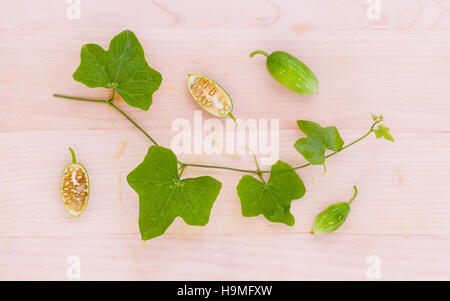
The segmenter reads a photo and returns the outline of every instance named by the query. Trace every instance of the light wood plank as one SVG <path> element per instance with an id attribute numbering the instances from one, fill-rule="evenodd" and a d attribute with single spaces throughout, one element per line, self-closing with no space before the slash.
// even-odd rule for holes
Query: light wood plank
<path id="1" fill-rule="evenodd" d="M 0 280 L 67 279 L 67 256 L 76 255 L 81 259 L 82 279 L 147 280 L 255 280 L 346 279 L 367 280 L 367 256 L 380 256 L 383 280 L 450 280 L 450 189 L 448 184 L 450 156 L 448 87 L 450 83 L 450 4 L 443 0 L 412 0 L 382 1 L 382 14 L 379 20 L 368 19 L 366 1 L 307 0 L 193 1 L 172 0 L 136 1 L 82 1 L 81 20 L 66 19 L 66 1 L 20 1 L 0 2 L 0 80 L 2 109 L 0 115 Z M 337 125 L 346 143 L 360 136 L 371 126 L 370 113 L 383 113 L 396 140 L 394 144 L 371 137 L 329 160 L 325 176 L 321 167 L 311 167 L 298 171 L 308 188 L 304 198 L 293 202 L 292 211 L 297 220 L 294 227 L 270 223 L 262 217 L 242 218 L 235 188 L 242 174 L 188 167 L 184 176 L 212 175 L 224 184 L 206 227 L 190 227 L 178 218 L 164 236 L 148 242 L 141 242 L 137 223 L 138 197 L 126 183 L 126 176 L 143 158 L 150 143 L 120 115 L 101 104 L 90 104 L 52 98 L 53 92 L 82 97 L 108 98 L 106 89 L 89 89 L 71 78 L 79 62 L 79 52 L 82 44 L 94 42 L 106 48 L 111 38 L 126 28 L 132 29 L 141 41 L 150 65 L 163 74 L 163 83 L 150 110 L 146 112 L 128 107 L 117 98 L 118 104 L 165 146 L 170 146 L 175 133 L 170 126 L 181 117 L 193 124 L 194 111 L 199 109 L 185 90 L 186 74 L 196 72 L 207 74 L 222 84 L 234 99 L 234 116 L 246 119 L 280 119 L 280 159 L 297 166 L 305 162 L 292 146 L 301 135 L 296 126 L 296 119 L 313 120 L 325 125 Z M 312 68 L 320 80 L 320 94 L 311 98 L 294 94 L 278 84 L 268 74 L 262 57 L 249 58 L 247 54 L 256 49 L 288 51 L 300 58 Z M 78 219 L 70 218 L 61 204 L 58 188 L 60 171 L 69 160 L 68 146 L 74 147 L 80 160 L 88 168 L 92 183 L 92 195 L 86 212 Z M 356 183 L 360 191 L 348 220 L 336 234 L 317 237 L 309 234 L 314 216 L 331 203 L 348 200 Z M 248 155 L 203 155 L 180 155 L 183 161 L 253 168 L 253 159 Z"/>

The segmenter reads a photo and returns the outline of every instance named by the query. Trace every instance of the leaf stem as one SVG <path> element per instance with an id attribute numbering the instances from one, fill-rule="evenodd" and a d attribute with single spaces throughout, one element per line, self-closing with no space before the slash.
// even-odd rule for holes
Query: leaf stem
<path id="1" fill-rule="evenodd" d="M 106 100 L 91 99 L 75 97 L 67 96 L 59 94 L 53 94 L 54 97 L 61 98 L 69 99 L 74 100 L 84 101 L 89 102 L 104 103 L 108 103 L 108 101 Z"/>
<path id="2" fill-rule="evenodd" d="M 255 164 L 257 168 L 257 174 L 262 181 L 264 184 L 265 182 L 265 181 L 263 177 L 260 169 L 259 164 L 258 162 L 255 154 L 253 154 L 253 159 L 254 157 Z"/>
<path id="3" fill-rule="evenodd" d="M 179 177 L 180 179 L 183 173 L 186 168 L 186 165 L 181 165 L 181 167 L 179 169 Z"/>
<path id="4" fill-rule="evenodd" d="M 113 107 L 115 109 L 129 121 L 140 131 L 155 145 L 159 145 L 149 134 L 132 119 L 124 112 L 119 108 L 115 105 L 114 105 L 112 101 L 108 101 L 109 105 Z"/>
<path id="5" fill-rule="evenodd" d="M 62 98 L 81 101 L 94 102 L 99 103 L 103 103 L 107 104 L 111 106 L 115 109 L 121 114 L 128 120 L 140 131 L 155 145 L 159 145 L 150 135 L 123 111 L 115 105 L 114 106 L 113 102 L 115 95 L 115 89 L 113 89 L 112 96 L 109 100 L 102 100 L 90 99 L 75 97 L 67 96 L 59 94 L 53 94 L 54 97 Z"/>
<path id="6" fill-rule="evenodd" d="M 111 104 L 112 102 L 113 101 L 115 97 L 116 89 L 112 89 L 112 95 L 109 101 Z"/>

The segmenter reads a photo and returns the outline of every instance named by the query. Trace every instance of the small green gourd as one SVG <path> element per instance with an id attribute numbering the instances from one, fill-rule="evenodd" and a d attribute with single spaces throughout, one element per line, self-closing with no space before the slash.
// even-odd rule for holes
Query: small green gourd
<path id="1" fill-rule="evenodd" d="M 287 52 L 279 51 L 272 52 L 270 55 L 266 52 L 261 50 L 256 50 L 250 54 L 250 58 L 257 54 L 261 54 L 267 57 L 266 64 L 267 68 L 271 75 L 279 82 L 294 92 L 306 95 L 313 95 L 318 93 L 319 87 L 318 81 L 315 75 L 306 65 L 296 58 L 288 53 Z"/>
<path id="2" fill-rule="evenodd" d="M 354 199 L 356 198 L 358 191 L 356 186 L 353 186 L 354 190 L 354 194 L 352 198 L 347 202 L 343 202 L 332 205 L 317 215 L 315 219 L 312 231 L 311 230 L 312 234 L 320 234 L 329 233 L 334 231 L 338 229 L 345 221 L 347 217 L 350 212 L 350 206 Z"/>

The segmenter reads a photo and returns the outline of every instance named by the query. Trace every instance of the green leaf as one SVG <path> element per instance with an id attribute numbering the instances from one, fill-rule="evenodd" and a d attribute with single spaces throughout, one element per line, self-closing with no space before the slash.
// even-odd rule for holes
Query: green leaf
<path id="1" fill-rule="evenodd" d="M 373 114 L 371 114 L 373 121 L 377 122 L 379 119 L 379 117 L 377 115 Z"/>
<path id="2" fill-rule="evenodd" d="M 74 79 L 92 88 L 98 87 L 102 87 L 110 89 L 115 89 L 124 101 L 131 106 L 139 108 L 144 110 L 148 110 L 152 102 L 152 95 L 160 86 L 162 79 L 161 74 L 150 67 L 146 62 L 143 49 L 134 33 L 128 30 L 125 30 L 113 38 L 110 44 L 109 50 L 105 51 L 102 47 L 96 44 L 87 44 L 82 47 L 81 52 L 81 64 L 73 75 Z"/>
<path id="3" fill-rule="evenodd" d="M 310 163 L 313 165 L 320 165 L 325 163 L 325 150 L 338 151 L 342 149 L 344 142 L 335 126 L 323 128 L 318 124 L 310 121 L 298 120 L 297 123 L 300 130 L 307 135 L 307 138 L 302 138 L 297 141 L 294 146 L 305 158 Z"/>
<path id="4" fill-rule="evenodd" d="M 202 226 L 208 223 L 211 209 L 221 189 L 221 183 L 213 178 L 208 176 L 194 178 L 180 179 L 177 168 L 177 159 L 174 153 L 169 149 L 159 146 L 151 146 L 143 162 L 126 176 L 129 184 L 139 195 L 139 224 L 141 235 L 143 240 L 147 240 L 162 235 L 171 224 L 177 216 L 182 217 L 185 222 L 190 225 Z"/>
<path id="5" fill-rule="evenodd" d="M 389 141 L 394 142 L 394 138 L 393 137 L 389 132 L 389 128 L 386 127 L 380 124 L 376 130 L 374 130 L 374 132 L 376 136 L 376 138 L 384 138 Z"/>
<path id="6" fill-rule="evenodd" d="M 247 175 L 241 179 L 237 187 L 237 191 L 241 202 L 242 214 L 246 217 L 254 217 L 263 214 L 269 221 L 283 223 L 290 226 L 294 225 L 295 220 L 290 211 L 290 205 L 293 200 L 301 198 L 305 194 L 306 190 L 303 182 L 292 167 L 289 164 L 279 161 L 272 166 L 268 183 L 262 182 L 251 176 Z"/>
<path id="7" fill-rule="evenodd" d="M 378 115 L 380 116 L 373 114 L 371 114 L 372 116 L 373 121 L 378 122 L 380 122 L 384 120 L 383 114 Z"/>

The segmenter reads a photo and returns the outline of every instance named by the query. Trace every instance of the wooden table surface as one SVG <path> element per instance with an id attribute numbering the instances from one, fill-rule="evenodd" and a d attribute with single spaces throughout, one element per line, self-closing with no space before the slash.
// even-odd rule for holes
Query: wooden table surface
<path id="1" fill-rule="evenodd" d="M 450 98 L 450 0 L 381 0 L 379 19 L 366 0 L 252 0 L 248 1 L 164 0 L 143 1 L 81 0 L 80 18 L 71 18 L 70 4 L 62 0 L 44 1 L 19 0 L 0 2 L 0 99 L 0 280 L 67 280 L 73 257 L 79 259 L 82 280 L 295 280 L 372 279 L 374 267 L 382 280 L 450 279 Z M 53 93 L 105 99 L 110 93 L 104 88 L 91 89 L 73 80 L 72 75 L 78 65 L 81 45 L 92 42 L 107 48 L 112 37 L 126 28 L 134 31 L 142 44 L 149 64 L 164 75 L 149 112 L 134 109 L 117 99 L 118 106 L 130 114 L 164 146 L 169 146 L 175 134 L 170 128 L 179 117 L 193 122 L 197 107 L 188 94 L 184 84 L 188 73 L 208 74 L 227 88 L 234 100 L 234 115 L 244 119 L 279 119 L 281 160 L 297 165 L 305 162 L 291 145 L 301 136 L 295 120 L 304 119 L 338 127 L 345 141 L 349 142 L 366 132 L 371 123 L 370 113 L 382 113 L 396 140 L 395 144 L 371 137 L 329 160 L 326 175 L 320 165 L 298 171 L 308 189 L 305 197 L 291 204 L 296 223 L 293 227 L 268 222 L 262 217 L 242 218 L 236 186 L 243 174 L 222 171 L 187 168 L 185 176 L 212 175 L 224 184 L 213 208 L 209 224 L 204 227 L 187 226 L 179 217 L 163 236 L 145 242 L 141 241 L 138 226 L 138 195 L 126 184 L 126 175 L 142 160 L 150 145 L 148 140 L 120 115 L 105 105 L 55 99 Z M 248 58 L 249 53 L 256 49 L 288 51 L 308 64 L 320 80 L 320 95 L 308 97 L 292 93 L 274 81 L 265 69 L 263 57 Z M 92 192 L 87 210 L 80 218 L 73 218 L 63 209 L 59 192 L 60 171 L 70 160 L 67 146 L 72 146 L 90 173 Z M 311 236 L 310 229 L 315 215 L 329 204 L 346 200 L 351 196 L 353 184 L 361 190 L 347 221 L 334 235 Z M 254 168 L 251 155 L 179 155 L 183 161 Z M 213 118 L 203 113 L 203 119 Z"/>

